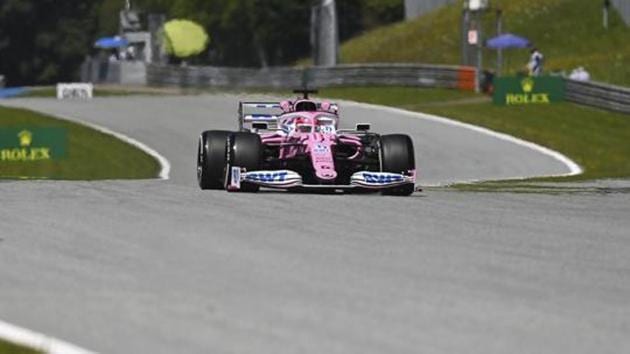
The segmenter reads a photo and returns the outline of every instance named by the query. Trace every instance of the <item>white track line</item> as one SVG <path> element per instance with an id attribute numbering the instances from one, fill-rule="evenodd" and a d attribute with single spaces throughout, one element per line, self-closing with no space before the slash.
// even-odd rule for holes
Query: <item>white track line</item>
<path id="1" fill-rule="evenodd" d="M 95 352 L 89 351 L 67 342 L 39 333 L 7 323 L 0 320 L 0 338 L 15 344 L 24 346 L 50 354 L 94 354 Z M 170 174 L 171 166 L 169 161 L 155 150 L 140 142 L 123 134 L 95 124 L 76 119 L 53 114 L 52 116 L 85 126 L 105 134 L 110 135 L 135 147 L 145 152 L 157 160 L 161 167 L 159 178 L 163 180 L 168 180 Z"/>
<path id="2" fill-rule="evenodd" d="M 161 169 L 158 178 L 162 180 L 168 180 L 170 177 L 171 164 L 167 159 L 155 150 L 145 144 L 126 135 L 93 123 L 87 122 L 80 119 L 62 115 L 48 113 L 44 113 L 56 118 L 79 124 L 108 135 L 112 136 L 137 148 L 141 150 L 156 159 L 160 165 Z M 27 108 L 31 110 L 37 111 L 37 109 Z"/>
<path id="3" fill-rule="evenodd" d="M 75 119 L 65 118 L 65 119 L 88 127 L 105 134 L 110 135 L 131 145 L 145 152 L 157 160 L 161 166 L 161 170 L 158 177 L 163 180 L 168 180 L 170 175 L 171 166 L 169 161 L 155 150 L 145 144 L 123 134 L 95 124 Z"/>
<path id="4" fill-rule="evenodd" d="M 564 164 L 567 168 L 569 172 L 562 174 L 553 174 L 538 176 L 539 177 L 561 177 L 578 175 L 584 173 L 583 168 L 566 156 L 554 150 L 548 148 L 507 134 L 501 133 L 485 128 L 443 117 L 422 113 L 410 111 L 398 108 L 377 105 L 350 101 L 344 101 L 344 105 L 352 105 L 370 109 L 376 109 L 386 111 L 397 114 L 436 122 L 452 126 L 464 128 L 502 140 L 506 141 L 528 148 L 551 157 Z M 522 179 L 531 178 L 531 176 L 516 176 L 508 179 Z M 480 182 L 478 181 L 466 181 L 469 182 Z"/>
<path id="5" fill-rule="evenodd" d="M 84 121 L 83 120 L 67 116 L 42 112 L 56 118 L 79 124 L 108 135 L 112 136 L 137 148 L 141 150 L 156 159 L 160 165 L 161 169 L 157 177 L 162 180 L 168 180 L 170 177 L 171 164 L 165 157 L 145 144 L 126 135 L 112 130 L 96 124 Z M 38 111 L 37 109 L 27 108 L 34 111 Z"/>
<path id="6" fill-rule="evenodd" d="M 12 343 L 48 353 L 49 354 L 93 354 L 95 353 L 58 339 L 7 323 L 0 320 L 0 337 Z"/>

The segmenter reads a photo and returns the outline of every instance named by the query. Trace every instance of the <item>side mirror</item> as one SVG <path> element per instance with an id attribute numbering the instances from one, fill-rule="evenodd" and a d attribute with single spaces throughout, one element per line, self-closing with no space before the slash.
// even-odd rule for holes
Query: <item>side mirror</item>
<path id="1" fill-rule="evenodd" d="M 257 130 L 268 130 L 268 124 L 264 122 L 254 122 L 253 124 L 252 122 L 252 127 Z"/>
<path id="2" fill-rule="evenodd" d="M 365 132 L 370 131 L 371 128 L 371 124 L 369 123 L 358 123 L 356 126 L 356 130 L 358 131 Z"/>

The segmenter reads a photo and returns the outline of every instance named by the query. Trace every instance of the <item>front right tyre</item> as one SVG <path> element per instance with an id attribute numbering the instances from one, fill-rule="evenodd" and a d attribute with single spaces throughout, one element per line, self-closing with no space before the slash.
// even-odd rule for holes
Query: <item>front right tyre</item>
<path id="1" fill-rule="evenodd" d="M 410 171 L 415 170 L 415 159 L 413 143 L 411 139 L 408 135 L 400 134 L 393 134 L 389 135 L 384 135 L 380 137 L 380 145 L 381 171 L 393 173 L 406 174 Z M 415 187 L 412 183 L 387 189 L 383 191 L 383 195 L 406 196 L 411 195 L 414 191 Z"/>

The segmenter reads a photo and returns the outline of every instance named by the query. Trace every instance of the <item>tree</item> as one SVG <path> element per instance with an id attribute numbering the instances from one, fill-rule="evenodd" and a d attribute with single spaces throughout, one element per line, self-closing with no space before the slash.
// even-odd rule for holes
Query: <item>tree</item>
<path id="1" fill-rule="evenodd" d="M 62 1 L 48 0 L 4 0 L 0 8 L 0 72 L 7 77 L 9 85 L 49 84 L 59 81 L 74 80 L 78 75 L 77 69 L 84 57 L 90 50 L 96 25 L 95 16 L 99 1 L 66 0 Z"/>
<path id="2" fill-rule="evenodd" d="M 124 0 L 0 0 L 0 73 L 7 77 L 9 85 L 51 84 L 60 81 L 72 81 L 78 79 L 78 69 L 85 56 L 93 51 L 92 46 L 94 40 L 100 36 L 116 34 L 118 27 L 118 12 L 123 8 Z M 194 62 L 200 64 L 259 67 L 270 65 L 289 65 L 299 59 L 310 57 L 310 13 L 314 0 L 134 0 L 134 7 L 149 12 L 165 13 L 169 18 L 185 18 L 202 24 L 212 39 L 208 52 L 199 56 Z M 340 24 L 340 34 L 342 41 L 372 27 L 403 19 L 403 0 L 344 0 L 337 2 Z"/>
<path id="3" fill-rule="evenodd" d="M 215 65 L 240 66 L 288 65 L 301 58 L 310 57 L 310 13 L 314 0 L 139 0 L 135 2 L 148 11 L 156 11 L 166 13 L 169 17 L 190 19 L 203 25 L 211 36 L 212 42 L 204 62 Z M 346 39 L 366 29 L 403 19 L 404 13 L 403 0 L 345 0 L 338 2 L 341 40 Z"/>

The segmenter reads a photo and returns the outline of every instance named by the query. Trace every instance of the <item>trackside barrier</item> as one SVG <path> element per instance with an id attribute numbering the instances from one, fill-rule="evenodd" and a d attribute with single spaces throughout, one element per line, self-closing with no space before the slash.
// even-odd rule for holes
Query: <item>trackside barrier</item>
<path id="1" fill-rule="evenodd" d="M 475 73 L 474 68 L 454 66 L 436 65 L 402 64 L 351 64 L 332 67 L 317 67 L 307 68 L 281 67 L 262 69 L 215 67 L 180 67 L 161 65 L 149 65 L 147 69 L 147 81 L 149 85 L 158 86 L 175 86 L 196 88 L 217 87 L 250 88 L 268 87 L 282 89 L 289 89 L 299 87 L 321 87 L 378 85 L 387 86 L 407 86 L 441 88 L 456 88 L 468 90 L 474 89 Z"/>
<path id="2" fill-rule="evenodd" d="M 154 86 L 176 86 L 192 88 L 226 87 L 241 88 L 265 88 L 292 89 L 298 87 L 322 87 L 379 85 L 384 86 L 408 86 L 434 88 L 451 88 L 472 91 L 475 87 L 475 69 L 471 67 L 459 66 L 412 64 L 351 64 L 332 67 L 315 67 L 309 68 L 279 67 L 264 69 L 216 67 L 185 67 L 149 64 L 147 68 L 147 84 Z M 582 82 L 566 79 L 566 100 L 574 103 L 627 113 L 630 113 L 630 88 L 595 82 Z"/>
<path id="3" fill-rule="evenodd" d="M 460 67 L 458 71 L 458 84 L 457 88 L 461 90 L 470 91 L 474 91 L 476 88 L 476 69 L 469 67 Z"/>
<path id="4" fill-rule="evenodd" d="M 595 82 L 583 82 L 566 79 L 566 100 L 574 103 L 626 113 L 630 113 L 630 88 Z"/>

